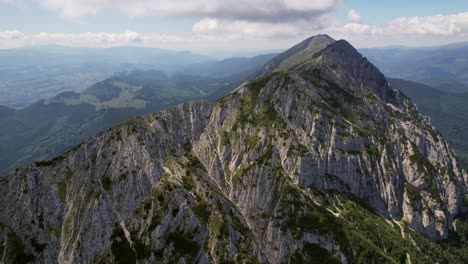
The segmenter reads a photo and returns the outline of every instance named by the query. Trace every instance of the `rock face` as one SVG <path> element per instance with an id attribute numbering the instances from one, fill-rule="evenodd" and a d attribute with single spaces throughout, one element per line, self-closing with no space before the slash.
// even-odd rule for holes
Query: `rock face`
<path id="1" fill-rule="evenodd" d="M 322 50 L 329 45 L 336 41 L 327 35 L 317 35 L 309 38 L 294 46 L 288 50 L 278 55 L 265 65 L 261 71 L 261 74 L 267 74 L 279 69 L 286 70 L 301 64 L 310 59 L 318 52 Z"/>
<path id="2" fill-rule="evenodd" d="M 94 262 L 147 263 L 315 263 L 351 263 L 446 262 L 447 258 L 438 246 L 422 236 L 435 240 L 445 239 L 457 215 L 466 210 L 467 175 L 459 168 L 452 151 L 444 139 L 406 96 L 388 86 L 384 76 L 346 41 L 334 41 L 325 36 L 320 36 L 271 63 L 263 77 L 245 83 L 213 105 L 204 101 L 195 101 L 146 116 L 132 119 L 99 134 L 54 160 L 40 162 L 21 168 L 0 178 L 0 258 L 2 262 L 90 263 Z"/>

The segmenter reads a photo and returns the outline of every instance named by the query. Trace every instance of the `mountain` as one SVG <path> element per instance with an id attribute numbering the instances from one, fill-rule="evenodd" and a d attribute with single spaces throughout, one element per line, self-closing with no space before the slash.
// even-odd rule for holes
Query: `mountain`
<path id="1" fill-rule="evenodd" d="M 80 93 L 74 92 L 64 92 L 48 100 L 42 100 L 22 109 L 16 110 L 5 107 L 0 108 L 0 121 L 3 125 L 0 129 L 0 174 L 19 166 L 39 160 L 52 158 L 97 133 L 133 116 L 147 114 L 171 106 L 195 99 L 215 100 L 223 96 L 243 81 L 249 72 L 221 78 L 217 78 L 179 74 L 168 75 L 160 71 L 152 70 L 135 70 L 115 75 L 91 86 Z"/>
<path id="2" fill-rule="evenodd" d="M 67 91 L 81 92 L 93 84 L 104 80 L 120 72 L 136 70 L 154 70 L 161 71 L 168 75 L 183 75 L 209 77 L 213 79 L 232 78 L 233 74 L 241 78 L 256 71 L 272 58 L 275 54 L 260 55 L 250 58 L 229 58 L 222 60 L 215 60 L 209 57 L 190 53 L 139 47 L 89 48 L 76 48 L 57 46 L 44 46 L 5 50 L 0 50 L 0 91 L 2 95 L 0 99 L 0 105 L 16 108 L 24 108 L 42 99 L 51 98 L 62 92 Z"/>
<path id="3" fill-rule="evenodd" d="M 409 80 L 426 84 L 445 92 L 468 92 L 468 43 L 464 42 L 445 46 L 415 48 L 403 47 L 376 48 L 374 49 L 361 49 L 360 51 L 366 56 L 389 77 Z"/>
<path id="4" fill-rule="evenodd" d="M 6 68 L 0 69 L 0 90 L 1 94 L 0 101 L 0 105 L 3 105 L 14 108 L 24 108 L 39 100 L 52 97 L 63 91 L 81 91 L 95 83 L 103 80 L 111 76 L 116 72 L 125 71 L 126 67 L 119 65 L 86 64 L 82 65 L 37 65 Z M 11 59 L 15 61 L 18 59 Z"/>
<path id="5" fill-rule="evenodd" d="M 80 48 L 57 46 L 47 46 L 0 50 L 0 91 L 2 95 L 0 99 L 0 104 L 16 108 L 24 108 L 41 99 L 50 98 L 64 91 L 73 91 L 80 92 L 95 83 L 104 80 L 118 72 L 137 69 L 144 70 L 160 70 L 168 74 L 178 70 L 181 65 L 187 65 L 211 61 L 210 65 L 214 63 L 212 58 L 187 52 L 172 51 L 152 48 L 134 47 L 90 48 Z"/>
<path id="6" fill-rule="evenodd" d="M 182 70 L 177 70 L 185 74 L 205 76 L 213 77 L 216 76 L 219 78 L 229 76 L 235 74 L 243 74 L 241 73 L 256 71 L 263 66 L 278 54 L 274 53 L 270 54 L 265 54 L 259 55 L 249 58 L 241 57 L 229 58 L 218 61 L 213 61 L 205 62 L 189 65 L 182 67 Z"/>
<path id="7" fill-rule="evenodd" d="M 287 69 L 293 66 L 299 65 L 304 62 L 311 58 L 316 52 L 321 50 L 335 41 L 327 35 L 317 35 L 307 39 L 296 45 L 284 52 L 280 54 L 274 58 L 263 67 L 260 73 L 263 74 L 270 73 L 275 70 L 283 69 Z"/>
<path id="8" fill-rule="evenodd" d="M 426 85 L 400 79 L 389 78 L 388 80 L 393 87 L 402 91 L 412 99 L 417 105 L 420 111 L 431 118 L 436 128 L 440 130 L 457 152 L 457 156 L 463 164 L 465 168 L 468 168 L 468 107 L 468 93 L 456 93 L 444 92 Z"/>
<path id="9" fill-rule="evenodd" d="M 206 101 L 193 101 L 142 117 L 133 118 L 102 132 L 53 160 L 41 161 L 18 169 L 0 178 L 0 242 L 3 262 L 120 263 L 397 263 L 465 263 L 462 244 L 466 242 L 468 224 L 462 216 L 467 209 L 467 175 L 460 169 L 451 149 L 441 134 L 434 131 L 428 118 L 420 114 L 409 98 L 389 86 L 383 74 L 363 57 L 347 41 L 339 40 L 311 50 L 300 64 L 281 67 L 255 80 L 245 82 L 231 93 L 212 104 Z M 449 244 L 433 243 L 456 236 Z M 273 62 L 284 61 L 285 55 L 281 53 Z M 301 51 L 287 50 L 291 57 Z"/>
<path id="10" fill-rule="evenodd" d="M 94 48 L 70 47 L 54 45 L 45 46 L 31 47 L 12 49 L 0 49 L 0 69 L 26 66 L 39 65 L 43 66 L 52 65 L 71 65 L 98 64 L 119 65 L 123 63 L 134 64 L 167 65 L 175 65 L 195 63 L 211 60 L 211 58 L 206 56 L 195 54 L 185 51 L 172 51 L 155 48 L 135 47 L 126 47 Z"/>

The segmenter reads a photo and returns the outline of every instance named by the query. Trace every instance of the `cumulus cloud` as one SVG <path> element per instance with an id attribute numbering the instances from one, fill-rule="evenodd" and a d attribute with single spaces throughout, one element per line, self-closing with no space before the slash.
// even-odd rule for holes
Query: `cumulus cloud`
<path id="1" fill-rule="evenodd" d="M 140 46 L 163 46 L 169 43 L 180 42 L 182 38 L 175 36 L 154 34 L 142 35 L 136 32 L 128 31 L 121 33 L 93 32 L 89 32 L 77 34 L 55 34 L 43 32 L 36 34 L 28 35 L 16 30 L 7 30 L 5 31 L 0 31 L 0 48 L 9 48 L 23 46 L 55 44 L 69 46 L 96 47 L 127 46 L 127 45 Z"/>
<path id="2" fill-rule="evenodd" d="M 408 45 L 412 46 L 419 45 L 428 45 L 445 44 L 453 42 L 464 41 L 468 38 L 468 12 L 464 13 L 445 15 L 401 17 L 391 20 L 381 26 L 373 26 L 356 22 L 337 27 L 326 29 L 332 34 L 353 41 L 359 45 L 368 47 L 373 46 L 402 45 Z"/>
<path id="3" fill-rule="evenodd" d="M 129 17 L 150 16 L 156 16 L 176 19 L 180 17 L 190 17 L 199 19 L 192 27 L 193 35 L 184 37 L 192 43 L 213 42 L 222 43 L 235 40 L 250 40 L 254 39 L 264 41 L 270 40 L 274 38 L 298 39 L 302 37 L 325 28 L 331 23 L 333 12 L 342 0 L 206 0 L 193 0 L 189 1 L 183 0 L 36 0 L 44 8 L 58 12 L 62 17 L 68 20 L 80 20 L 90 16 L 98 15 L 100 11 L 107 9 L 118 10 Z M 148 44 L 149 40 L 145 38 L 144 45 Z"/>
<path id="4" fill-rule="evenodd" d="M 463 13 L 452 15 L 442 15 L 428 16 L 404 17 L 398 18 L 389 22 L 387 26 L 388 30 L 391 31 L 400 32 L 405 34 L 430 35 L 437 35 L 442 36 L 453 35 L 462 33 L 466 34 L 468 30 L 468 12 Z"/>
<path id="5" fill-rule="evenodd" d="M 305 0 L 193 0 L 189 1 L 183 0 L 38 0 L 43 7 L 59 12 L 62 17 L 69 19 L 75 19 L 86 16 L 91 16 L 104 9 L 117 9 L 129 16 L 147 16 L 151 15 L 166 16 L 180 16 L 203 17 L 234 20 L 260 21 L 279 22 L 306 19 L 332 11 L 338 4 L 340 0 L 317 0 L 313 1 Z"/>
<path id="6" fill-rule="evenodd" d="M 123 45 L 143 42 L 142 36 L 136 32 L 128 31 L 120 34 L 100 32 L 101 33 L 91 33 L 91 32 L 79 34 L 57 34 L 41 33 L 28 37 L 34 44 L 47 44 L 51 43 L 58 44 L 76 46 L 104 46 Z"/>
<path id="7" fill-rule="evenodd" d="M 0 32 L 0 39 L 7 40 L 15 40 L 24 39 L 25 37 L 25 35 L 19 31 L 15 30 L 8 30 Z"/>
<path id="8" fill-rule="evenodd" d="M 360 15 L 356 10 L 353 9 L 349 10 L 347 16 L 349 20 L 353 23 L 360 23 L 362 19 L 361 15 Z"/>
<path id="9" fill-rule="evenodd" d="M 192 30 L 196 36 L 212 36 L 213 38 L 220 37 L 231 40 L 244 40 L 253 38 L 258 39 L 262 38 L 267 39 L 291 38 L 305 36 L 315 31 L 319 31 L 326 27 L 326 22 L 331 20 L 325 16 L 313 20 L 312 24 L 310 20 L 301 20 L 293 22 L 273 24 L 268 22 L 240 20 L 214 19 L 208 18 L 203 19 L 194 24 Z"/>
<path id="10" fill-rule="evenodd" d="M 73 46 L 98 46 L 103 47 L 129 45 L 144 46 L 196 51 L 246 49 L 276 49 L 289 47 L 305 38 L 318 33 L 326 33 L 337 39 L 346 39 L 356 46 L 363 47 L 398 45 L 408 45 L 412 46 L 444 44 L 468 40 L 468 12 L 458 14 L 412 17 L 402 17 L 394 19 L 380 26 L 369 25 L 361 22 L 352 22 L 344 24 L 339 24 L 329 15 L 323 14 L 312 19 L 300 19 L 293 21 L 274 22 L 266 20 L 256 20 L 220 18 L 210 17 L 202 18 L 193 24 L 191 34 L 181 35 L 143 34 L 132 31 L 128 31 L 121 33 L 95 32 L 76 34 L 52 34 L 48 33 L 32 34 L 24 34 L 16 30 L 0 31 L 0 48 L 30 45 L 57 44 Z"/>

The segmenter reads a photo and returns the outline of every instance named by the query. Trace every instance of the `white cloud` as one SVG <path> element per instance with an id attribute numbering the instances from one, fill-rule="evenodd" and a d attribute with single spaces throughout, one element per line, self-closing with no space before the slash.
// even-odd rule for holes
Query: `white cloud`
<path id="1" fill-rule="evenodd" d="M 76 19 L 82 17 L 96 15 L 100 10 L 107 9 L 117 9 L 129 16 L 148 16 L 152 15 L 163 16 L 178 16 L 205 17 L 221 19 L 278 22 L 305 19 L 332 11 L 338 4 L 341 0 L 317 0 L 313 1 L 305 0 L 193 0 L 189 1 L 183 0 L 36 0 L 45 8 L 59 12 L 61 16 L 67 19 Z"/>
<path id="2" fill-rule="evenodd" d="M 331 22 L 331 18 L 324 15 L 312 20 L 302 20 L 285 23 L 274 23 L 259 21 L 235 20 L 204 18 L 193 25 L 193 33 L 198 36 L 209 36 L 233 40 L 264 39 L 272 40 L 282 38 L 290 38 L 301 37 L 320 31 L 326 27 L 327 22 Z"/>
<path id="3" fill-rule="evenodd" d="M 17 7 L 24 7 L 25 5 L 25 1 L 28 1 L 26 0 L 0 0 L 0 5 L 4 4 L 5 5 L 9 5 Z"/>
<path id="4" fill-rule="evenodd" d="M 24 46 L 37 45 L 57 44 L 61 45 L 70 46 L 108 47 L 113 46 L 136 45 L 158 46 L 170 42 L 180 41 L 180 38 L 173 36 L 153 34 L 146 35 L 144 36 L 136 32 L 131 31 L 127 31 L 123 33 L 90 32 L 78 34 L 53 34 L 44 32 L 30 35 L 26 35 L 19 31 L 15 30 L 0 31 L 0 48 L 8 48 Z"/>
<path id="5" fill-rule="evenodd" d="M 91 33 L 91 32 L 79 34 L 57 34 L 41 33 L 34 35 L 30 36 L 29 39 L 33 44 L 48 44 L 52 43 L 56 44 L 76 46 L 106 46 L 123 45 L 135 43 L 139 43 L 143 41 L 142 36 L 136 32 L 129 31 L 120 34 L 110 33 Z"/>
<path id="6" fill-rule="evenodd" d="M 286 48 L 309 36 L 320 33 L 326 33 L 337 39 L 346 39 L 358 47 L 386 46 L 391 45 L 408 45 L 413 46 L 445 44 L 468 40 L 468 12 L 459 14 L 418 17 L 403 17 L 394 19 L 381 26 L 374 26 L 358 22 L 339 24 L 328 14 L 322 14 L 310 19 L 299 19 L 295 21 L 289 21 L 275 22 L 262 20 L 258 21 L 251 21 L 244 19 L 212 18 L 208 17 L 201 19 L 193 25 L 191 34 L 181 35 L 143 34 L 132 31 L 120 33 L 99 32 L 75 34 L 52 34 L 48 33 L 32 34 L 25 34 L 16 30 L 0 31 L 0 48 L 6 48 L 31 45 L 58 44 L 72 46 L 96 46 L 103 47 L 128 45 L 154 47 L 183 50 L 191 50 L 199 52 L 217 50 L 234 50 L 251 49 L 263 50 Z"/>
<path id="7" fill-rule="evenodd" d="M 18 1 L 13 0 L 0 0 L 0 4 L 12 4 L 10 5 L 16 4 L 14 3 Z"/>
<path id="8" fill-rule="evenodd" d="M 359 45 L 368 47 L 375 46 L 401 45 L 420 46 L 443 44 L 468 40 L 468 12 L 456 14 L 444 15 L 406 17 L 400 17 L 392 20 L 386 23 L 382 26 L 374 26 L 358 23 L 350 23 L 343 26 L 329 28 L 328 32 L 335 35 L 349 40 Z"/>
<path id="9" fill-rule="evenodd" d="M 19 31 L 15 30 L 8 30 L 0 32 L 0 39 L 7 40 L 15 40 L 24 39 L 25 37 L 25 35 Z"/>
<path id="10" fill-rule="evenodd" d="M 347 16 L 349 20 L 353 23 L 360 23 L 362 19 L 361 15 L 360 15 L 356 10 L 353 9 L 349 10 Z"/>
<path id="11" fill-rule="evenodd" d="M 38 2 L 41 7 L 57 12 L 64 19 L 74 21 L 84 20 L 88 16 L 94 16 L 105 10 L 117 10 L 130 17 L 147 16 L 156 16 L 177 19 L 181 17 L 199 18 L 192 27 L 193 35 L 182 37 L 189 43 L 203 43 L 213 46 L 227 41 L 244 40 L 251 41 L 255 39 L 255 43 L 266 42 L 275 38 L 283 38 L 289 41 L 293 38 L 298 39 L 311 34 L 315 31 L 319 31 L 329 25 L 335 9 L 342 0 L 207 0 L 70 0 L 23 0 L 33 2 Z M 81 43 L 89 42 L 95 44 L 105 43 L 109 45 L 126 42 L 120 41 L 111 41 L 117 37 L 109 33 L 104 34 L 95 33 L 95 39 L 86 36 L 90 34 L 78 34 L 74 36 L 81 41 L 73 41 Z M 69 43 L 68 35 L 55 34 L 48 36 L 47 41 L 65 43 Z M 147 36 L 141 38 L 141 45 L 148 45 L 150 41 Z M 43 37 L 37 39 L 30 36 L 29 41 L 40 42 L 45 41 Z M 252 42 L 246 42 L 242 45 L 252 44 Z M 281 43 L 286 41 L 275 41 Z M 269 43 L 264 43 L 266 47 Z"/>
<path id="12" fill-rule="evenodd" d="M 139 33 L 131 31 L 127 31 L 123 33 L 114 33 L 100 32 L 96 33 L 90 32 L 79 34 L 56 34 L 42 33 L 29 36 L 28 40 L 31 45 L 56 44 L 70 46 L 91 46 L 100 47 L 123 46 L 131 45 L 132 46 L 151 46 L 155 47 L 164 46 L 168 43 L 180 42 L 181 38 L 176 36 L 153 34 L 143 35 Z"/>
<path id="13" fill-rule="evenodd" d="M 468 28 L 468 12 L 463 13 L 452 15 L 440 15 L 420 17 L 404 17 L 398 18 L 389 22 L 387 26 L 388 30 L 391 31 L 400 32 L 406 34 L 429 35 L 434 35 L 445 36 L 458 34 L 463 33 L 467 34 Z"/>

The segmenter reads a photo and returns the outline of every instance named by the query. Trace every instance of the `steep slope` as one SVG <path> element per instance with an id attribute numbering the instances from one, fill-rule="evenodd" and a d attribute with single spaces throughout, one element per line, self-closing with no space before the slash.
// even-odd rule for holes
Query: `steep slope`
<path id="1" fill-rule="evenodd" d="M 93 262 L 148 263 L 218 263 L 222 262 L 251 263 L 403 263 L 454 263 L 463 261 L 421 235 L 434 240 L 445 239 L 453 228 L 454 219 L 466 209 L 467 176 L 459 168 L 451 150 L 441 135 L 434 132 L 430 123 L 405 96 L 389 87 L 382 74 L 345 41 L 336 41 L 300 64 L 243 84 L 230 94 L 213 104 L 198 100 L 143 117 L 134 118 L 103 132 L 56 159 L 26 166 L 0 178 L 0 230 L 1 259 L 6 262 L 24 261 L 75 263 Z"/>
<path id="2" fill-rule="evenodd" d="M 284 52 L 278 55 L 266 64 L 262 68 L 258 75 L 270 73 L 276 70 L 287 69 L 300 64 L 306 61 L 311 58 L 315 54 L 323 49 L 327 46 L 336 41 L 327 35 L 317 35 L 309 38 L 296 45 Z"/>
<path id="3" fill-rule="evenodd" d="M 389 81 L 393 87 L 402 91 L 407 95 L 415 102 L 422 113 L 430 117 L 437 129 L 439 129 L 456 151 L 458 157 L 463 164 L 464 168 L 468 168 L 468 115 L 468 106 L 466 103 L 468 100 L 468 93 L 456 93 L 444 92 L 426 85 L 399 79 L 390 78 Z"/>
<path id="4" fill-rule="evenodd" d="M 40 101 L 23 109 L 15 110 L 6 108 L 0 111 L 0 120 L 2 124 L 0 131 L 0 174 L 22 165 L 39 160 L 52 158 L 100 131 L 110 127 L 133 116 L 146 114 L 160 110 L 166 107 L 197 99 L 215 100 L 223 96 L 238 85 L 245 79 L 245 75 L 236 75 L 219 79 L 209 77 L 177 74 L 169 76 L 160 71 L 149 70 L 145 71 L 136 70 L 115 75 L 91 86 L 80 93 L 72 92 L 64 92 L 50 99 Z"/>

